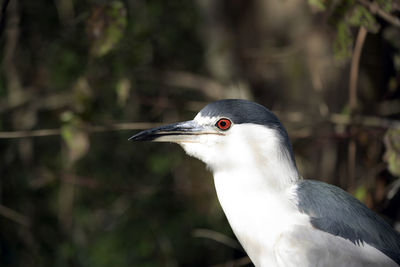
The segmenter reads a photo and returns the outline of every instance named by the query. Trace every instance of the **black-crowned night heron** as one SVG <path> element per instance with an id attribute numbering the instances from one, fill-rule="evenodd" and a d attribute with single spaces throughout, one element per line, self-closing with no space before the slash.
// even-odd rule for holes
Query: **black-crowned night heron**
<path id="1" fill-rule="evenodd" d="M 287 132 L 276 116 L 266 108 L 253 102 L 242 100 L 222 100 L 211 103 L 201 110 L 193 120 L 160 127 L 141 132 L 133 136 L 129 140 L 144 141 L 169 142 L 179 143 L 188 154 L 205 162 L 213 173 L 216 190 L 221 205 L 235 234 L 252 261 L 257 266 L 380 266 L 398 266 L 400 262 L 400 235 L 382 219 L 360 202 L 340 188 L 321 182 L 303 179 L 298 172 Z"/>

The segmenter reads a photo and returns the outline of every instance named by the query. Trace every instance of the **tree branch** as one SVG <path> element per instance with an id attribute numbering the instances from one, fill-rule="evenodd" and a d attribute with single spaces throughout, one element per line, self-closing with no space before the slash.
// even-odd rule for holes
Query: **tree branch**
<path id="1" fill-rule="evenodd" d="M 356 109 L 357 101 L 357 86 L 359 69 L 359 65 L 362 49 L 366 38 L 367 32 L 366 28 L 362 26 L 361 26 L 358 33 L 356 42 L 352 57 L 350 74 L 349 89 L 349 104 L 351 112 L 352 114 L 355 109 Z"/>
<path id="2" fill-rule="evenodd" d="M 0 25 L 0 37 L 3 34 L 4 30 L 5 23 L 6 19 L 6 12 L 8 5 L 10 1 L 11 0 L 4 0 L 2 4 L 1 14 Z"/>
<path id="3" fill-rule="evenodd" d="M 0 215 L 13 221 L 21 225 L 28 227 L 30 226 L 30 222 L 29 218 L 22 214 L 14 210 L 0 204 Z"/>
<path id="4" fill-rule="evenodd" d="M 349 101 L 350 115 L 352 116 L 357 107 L 357 86 L 358 82 L 359 66 L 361 55 L 362 50 L 367 34 L 367 30 L 365 27 L 361 26 L 358 33 L 355 46 L 353 52 L 351 64 L 349 84 Z M 356 164 L 356 144 L 354 139 L 350 138 L 349 142 L 348 151 L 348 176 L 349 184 L 354 184 Z M 350 127 L 349 129 L 350 135 L 354 131 L 354 127 Z"/>
<path id="5" fill-rule="evenodd" d="M 214 267 L 236 267 L 245 266 L 252 263 L 249 257 L 247 256 L 234 260 L 231 260 L 227 262 L 221 264 L 213 265 L 211 266 Z"/>
<path id="6" fill-rule="evenodd" d="M 204 238 L 211 239 L 227 246 L 234 249 L 241 250 L 242 252 L 242 248 L 239 243 L 235 240 L 225 235 L 215 231 L 207 229 L 195 229 L 192 233 L 193 236 L 199 238 Z"/>
<path id="7" fill-rule="evenodd" d="M 86 131 L 91 133 L 102 132 L 116 131 L 125 130 L 138 130 L 150 128 L 160 126 L 160 123 L 155 123 L 140 122 L 136 123 L 121 123 L 115 124 L 108 126 L 90 126 L 84 127 Z M 34 137 L 55 136 L 61 134 L 61 129 L 57 128 L 53 129 L 28 130 L 0 132 L 0 139 L 12 139 Z"/>
<path id="8" fill-rule="evenodd" d="M 400 121 L 373 116 L 362 116 L 360 115 L 352 117 L 348 115 L 334 113 L 329 115 L 323 120 L 318 122 L 314 120 L 313 123 L 317 123 L 325 121 L 335 124 L 348 125 L 353 125 L 365 127 L 372 127 L 383 128 L 400 127 Z M 87 126 L 83 129 L 90 133 L 94 133 L 115 131 L 134 130 L 141 130 L 156 127 L 162 125 L 162 123 L 139 122 L 135 123 L 119 123 L 108 126 Z M 61 134 L 61 129 L 57 128 L 52 129 L 27 130 L 17 131 L 6 131 L 0 132 L 0 139 L 12 139 L 36 137 L 56 136 Z M 312 117 L 299 112 L 285 113 L 274 111 L 276 113 L 286 121 L 292 123 L 304 123 L 307 117 Z"/>
<path id="9" fill-rule="evenodd" d="M 386 12 L 380 8 L 376 2 L 370 2 L 366 0 L 358 0 L 358 2 L 365 6 L 369 9 L 372 14 L 376 14 L 389 23 L 395 26 L 400 28 L 400 19 Z"/>

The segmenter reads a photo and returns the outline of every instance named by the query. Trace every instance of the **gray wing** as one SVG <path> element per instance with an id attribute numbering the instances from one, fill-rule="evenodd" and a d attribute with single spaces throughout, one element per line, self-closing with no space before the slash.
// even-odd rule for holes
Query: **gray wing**
<path id="1" fill-rule="evenodd" d="M 311 223 L 315 228 L 333 235 L 342 237 L 349 240 L 355 244 L 360 246 L 364 242 L 379 250 L 400 265 L 400 234 L 393 229 L 389 224 L 359 201 L 343 190 L 335 186 L 327 184 L 322 182 L 310 180 L 302 180 L 298 186 L 297 192 L 299 199 L 298 208 L 303 212 L 307 214 L 311 217 Z"/>

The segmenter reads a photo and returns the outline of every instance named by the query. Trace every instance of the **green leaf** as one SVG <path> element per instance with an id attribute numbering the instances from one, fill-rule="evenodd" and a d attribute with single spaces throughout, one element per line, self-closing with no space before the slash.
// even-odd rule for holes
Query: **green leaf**
<path id="1" fill-rule="evenodd" d="M 353 26 L 364 26 L 369 32 L 376 33 L 378 32 L 380 27 L 375 18 L 365 7 L 361 6 L 357 6 L 352 12 L 348 20 L 349 24 Z"/>
<path id="2" fill-rule="evenodd" d="M 340 21 L 337 25 L 337 33 L 336 38 L 333 45 L 334 52 L 337 59 L 346 59 L 351 57 L 352 53 L 353 37 L 350 30 L 349 26 L 346 22 L 342 21 Z"/>
<path id="3" fill-rule="evenodd" d="M 326 6 L 324 2 L 326 1 L 323 0 L 308 0 L 308 4 L 312 6 L 317 8 L 318 10 L 322 11 L 326 10 Z"/>
<path id="4" fill-rule="evenodd" d="M 400 130 L 399 128 L 395 129 L 392 128 L 387 131 L 384 138 L 384 142 L 386 150 L 385 152 L 384 159 L 388 165 L 388 169 L 390 173 L 398 177 L 400 177 Z"/>
<path id="5" fill-rule="evenodd" d="M 61 127 L 61 136 L 62 138 L 67 144 L 72 142 L 73 136 L 72 130 L 70 125 L 65 125 Z"/>
<path id="6" fill-rule="evenodd" d="M 86 26 L 87 33 L 91 42 L 91 54 L 96 57 L 101 57 L 105 55 L 112 49 L 113 49 L 120 40 L 126 27 L 127 21 L 126 10 L 124 4 L 120 1 L 113 1 L 105 5 L 99 5 L 94 8 Z"/>
<path id="7" fill-rule="evenodd" d="M 125 78 L 123 78 L 117 82 L 116 88 L 118 104 L 120 107 L 124 107 L 129 97 L 131 86 L 129 79 Z"/>
<path id="8" fill-rule="evenodd" d="M 354 197 L 363 202 L 364 202 L 365 199 L 367 195 L 367 190 L 365 186 L 364 185 L 360 185 L 362 186 L 357 187 L 356 191 L 354 193 Z"/>
<path id="9" fill-rule="evenodd" d="M 70 111 L 62 113 L 61 118 L 63 124 L 61 128 L 61 136 L 65 143 L 67 148 L 67 152 L 66 152 L 69 164 L 74 163 L 85 155 L 88 151 L 90 144 L 89 140 L 88 135 L 81 127 L 83 123 L 75 114 Z"/>
<path id="10" fill-rule="evenodd" d="M 376 0 L 376 2 L 381 8 L 383 10 L 388 13 L 392 13 L 391 12 L 393 8 L 393 1 L 391 0 Z"/>

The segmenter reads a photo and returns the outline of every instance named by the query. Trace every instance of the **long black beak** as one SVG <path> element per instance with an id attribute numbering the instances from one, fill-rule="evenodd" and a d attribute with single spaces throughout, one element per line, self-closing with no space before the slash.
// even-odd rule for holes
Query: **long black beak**
<path id="1" fill-rule="evenodd" d="M 129 138 L 129 140 L 136 141 L 144 141 L 167 142 L 187 142 L 194 141 L 194 137 L 200 134 L 205 133 L 204 128 L 196 123 L 196 122 L 192 120 L 190 121 L 186 121 L 158 127 L 143 131 Z"/>

